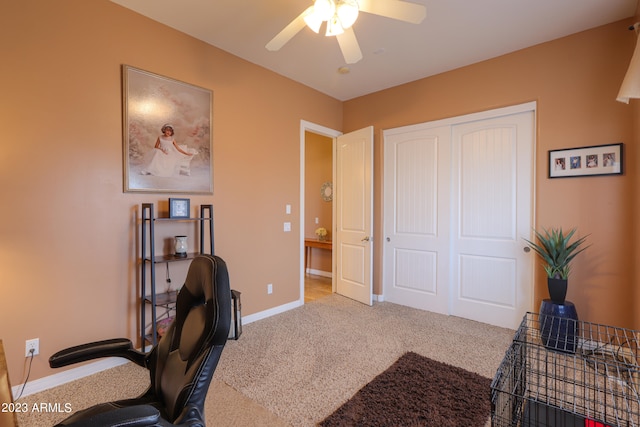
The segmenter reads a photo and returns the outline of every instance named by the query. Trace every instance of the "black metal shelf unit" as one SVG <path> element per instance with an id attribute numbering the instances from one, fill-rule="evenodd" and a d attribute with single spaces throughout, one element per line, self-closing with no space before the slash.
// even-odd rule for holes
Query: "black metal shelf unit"
<path id="1" fill-rule="evenodd" d="M 144 348 L 146 341 L 155 346 L 158 340 L 157 320 L 158 322 L 157 307 L 163 307 L 171 310 L 175 305 L 177 291 L 159 293 L 156 292 L 156 264 L 191 260 L 200 254 L 204 254 L 206 249 L 210 255 L 214 255 L 213 205 L 201 205 L 199 218 L 156 218 L 154 212 L 154 203 L 142 203 L 141 229 L 141 267 L 140 302 L 141 306 L 140 321 L 141 344 Z M 155 247 L 156 225 L 165 222 L 199 222 L 199 252 L 190 252 L 185 256 L 177 256 L 173 254 L 162 254 L 156 255 Z M 151 309 L 151 334 L 146 333 L 146 310 L 148 304 Z M 209 244 L 205 249 L 205 228 L 207 228 Z M 147 275 L 147 263 L 150 269 Z"/>

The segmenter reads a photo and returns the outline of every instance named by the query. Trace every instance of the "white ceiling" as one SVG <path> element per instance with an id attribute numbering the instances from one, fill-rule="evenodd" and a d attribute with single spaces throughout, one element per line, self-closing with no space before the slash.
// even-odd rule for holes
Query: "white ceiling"
<path id="1" fill-rule="evenodd" d="M 267 51 L 265 45 L 287 24 L 312 4 L 312 0 L 111 0 L 116 3 L 235 55 L 313 88 L 342 101 L 457 68 L 598 26 L 634 16 L 638 0 L 410 0 L 427 6 L 426 18 L 419 26 L 361 12 L 353 28 L 363 53 L 363 60 L 349 66 L 349 74 L 338 74 L 338 68 L 346 65 L 335 37 L 326 37 L 305 28 L 278 52 Z"/>

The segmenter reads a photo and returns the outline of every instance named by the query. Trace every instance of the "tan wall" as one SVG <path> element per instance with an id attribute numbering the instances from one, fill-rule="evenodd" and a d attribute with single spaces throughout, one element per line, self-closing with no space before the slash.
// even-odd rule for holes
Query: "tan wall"
<path id="1" fill-rule="evenodd" d="M 320 192 L 323 183 L 332 181 L 333 167 L 333 139 L 306 131 L 305 136 L 305 238 L 317 239 L 315 232 L 318 227 L 324 227 L 329 232 L 327 239 L 332 239 L 332 202 L 326 201 L 322 199 Z M 329 273 L 332 272 L 332 262 L 331 252 L 323 249 L 311 248 L 308 268 Z M 314 221 L 318 217 L 318 224 Z"/>
<path id="2" fill-rule="evenodd" d="M 632 53 L 635 40 L 624 21 L 570 36 L 477 64 L 345 102 L 344 131 L 348 132 L 372 124 L 376 127 L 375 155 L 376 191 L 375 229 L 382 235 L 381 183 L 382 169 L 382 130 L 537 100 L 536 206 L 535 213 L 537 227 L 561 226 L 566 228 L 577 226 L 581 235 L 590 234 L 589 241 L 594 245 L 577 258 L 570 281 L 568 299 L 575 302 L 581 319 L 630 327 L 634 322 L 633 286 L 635 239 L 629 239 L 637 214 L 635 184 L 638 174 L 635 161 L 626 161 L 626 175 L 590 178 L 548 179 L 547 154 L 552 149 L 625 142 L 626 159 L 637 159 L 638 134 L 634 132 L 633 107 L 614 101 Z M 538 268 L 535 283 L 535 310 L 541 299 L 547 297 L 546 282 L 542 268 Z M 375 254 L 374 291 L 381 294 L 381 247 L 377 246 Z"/>
<path id="3" fill-rule="evenodd" d="M 299 299 L 299 130 L 301 118 L 336 130 L 350 131 L 372 124 L 376 126 L 376 227 L 380 231 L 381 130 L 533 100 L 538 101 L 536 212 L 538 226 L 578 226 L 582 233 L 591 233 L 592 248 L 578 260 L 569 295 L 585 319 L 624 326 L 631 325 L 640 302 L 640 292 L 633 292 L 637 245 L 627 236 L 640 237 L 634 219 L 637 215 L 638 172 L 628 161 L 626 176 L 556 180 L 546 180 L 546 154 L 549 149 L 624 141 L 627 159 L 638 159 L 638 109 L 614 101 L 634 44 L 624 22 L 568 37 L 458 70 L 343 103 L 133 13 L 106 0 L 29 0 L 4 4 L 0 34 L 3 63 L 0 108 L 3 130 L 0 170 L 3 209 L 0 218 L 0 325 L 13 384 L 21 383 L 25 339 L 41 338 L 41 356 L 35 358 L 31 379 L 49 375 L 47 357 L 62 347 L 96 339 L 137 335 L 137 216 L 141 202 L 166 203 L 167 195 L 122 193 L 121 64 L 127 64 L 214 90 L 214 196 L 190 196 L 193 205 L 214 203 L 217 252 L 228 261 L 233 288 L 241 290 L 244 316 Z M 376 251 L 375 289 L 380 293 L 380 247 Z M 547 295 L 540 276 L 535 285 L 537 300 Z M 292 233 L 281 232 L 284 221 L 292 221 Z M 274 294 L 268 297 L 265 284 L 274 283 Z M 285 204 L 292 204 L 292 215 L 285 215 Z"/>
<path id="4" fill-rule="evenodd" d="M 216 250 L 229 264 L 232 287 L 241 291 L 244 316 L 299 299 L 299 208 L 300 119 L 335 129 L 342 128 L 342 103 L 336 100 L 136 14 L 106 0 L 31 0 L 3 3 L 3 24 L 0 28 L 0 55 L 3 59 L 0 105 L 3 133 L 0 154 L 0 177 L 3 209 L 0 218 L 0 336 L 4 341 L 12 384 L 22 383 L 25 339 L 40 337 L 40 354 L 34 361 L 31 380 L 53 373 L 46 362 L 50 354 L 66 346 L 103 338 L 137 337 L 137 281 L 138 231 L 135 221 L 142 202 L 166 203 L 169 194 L 135 194 L 122 192 L 122 136 L 121 69 L 122 63 L 214 90 L 213 120 L 214 196 L 186 195 L 194 206 L 212 202 L 215 210 Z M 284 221 L 292 222 L 292 233 L 282 233 Z M 266 283 L 274 283 L 273 295 L 267 295 Z M 285 215 L 285 204 L 292 204 L 292 215 Z"/>

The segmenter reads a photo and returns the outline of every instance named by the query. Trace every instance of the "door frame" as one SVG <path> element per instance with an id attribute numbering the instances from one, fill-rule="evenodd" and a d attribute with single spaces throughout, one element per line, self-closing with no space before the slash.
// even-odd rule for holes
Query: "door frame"
<path id="1" fill-rule="evenodd" d="M 332 138 L 333 143 L 332 152 L 333 153 L 332 160 L 332 181 L 335 182 L 335 150 L 337 137 L 342 135 L 342 132 L 304 120 L 300 120 L 300 178 L 299 215 L 300 219 L 299 238 L 299 253 L 300 257 L 299 270 L 299 284 L 300 288 L 299 295 L 299 304 L 304 306 L 305 276 L 304 255 L 305 247 L 304 243 L 305 227 L 305 144 L 306 142 L 305 133 L 309 132 Z M 335 259 L 332 265 L 332 290 L 334 293 L 336 289 L 335 274 Z M 332 223 L 335 224 L 335 202 L 332 208 Z M 334 257 L 336 252 L 332 251 L 332 257 Z"/>

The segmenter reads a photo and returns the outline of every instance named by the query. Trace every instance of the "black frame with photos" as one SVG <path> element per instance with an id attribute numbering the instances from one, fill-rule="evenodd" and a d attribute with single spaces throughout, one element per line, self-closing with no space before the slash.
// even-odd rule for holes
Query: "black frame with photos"
<path id="1" fill-rule="evenodd" d="M 554 150 L 549 151 L 548 178 L 554 178 L 582 177 L 589 176 L 618 175 L 623 174 L 623 143 L 610 144 Z"/>

